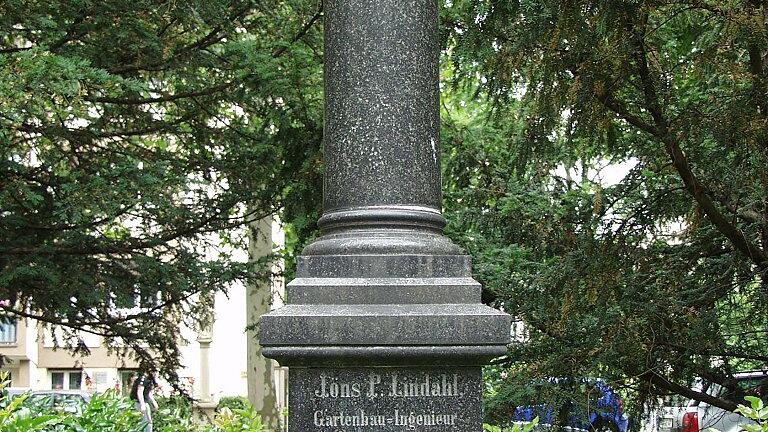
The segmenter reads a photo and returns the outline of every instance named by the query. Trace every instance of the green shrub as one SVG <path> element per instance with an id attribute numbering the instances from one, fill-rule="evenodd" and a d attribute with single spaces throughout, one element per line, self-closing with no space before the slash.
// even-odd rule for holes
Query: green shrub
<path id="1" fill-rule="evenodd" d="M 158 405 L 158 410 L 153 413 L 153 430 L 161 432 L 179 432 L 196 431 L 197 426 L 192 418 L 192 407 L 191 403 L 187 398 L 180 396 L 173 396 L 169 397 L 160 397 L 156 398 Z"/>
<path id="2" fill-rule="evenodd" d="M 41 404 L 26 406 L 27 395 L 23 395 L 10 400 L 5 389 L 7 385 L 7 375 L 0 374 L 0 392 L 3 396 L 3 406 L 0 410 L 0 431 L 7 432 L 141 432 L 143 428 L 140 419 L 139 413 L 134 410 L 131 402 L 112 391 L 101 394 L 94 394 L 89 404 L 83 406 L 81 410 L 75 415 L 51 411 L 50 407 L 46 404 Z"/>
<path id="3" fill-rule="evenodd" d="M 219 401 L 217 405 L 216 411 L 219 412 L 224 408 L 228 408 L 233 411 L 238 410 L 247 410 L 251 405 L 248 399 L 244 397 L 240 396 L 230 396 L 228 397 L 222 397 Z"/>
<path id="4" fill-rule="evenodd" d="M 141 432 L 143 427 L 140 414 L 135 410 L 133 402 L 112 391 L 93 395 L 91 401 L 76 414 L 52 412 L 48 404 L 29 405 L 24 403 L 28 396 L 23 395 L 10 400 L 5 389 L 7 385 L 7 374 L 0 373 L 0 431 L 5 432 Z M 193 420 L 191 403 L 182 397 L 158 398 L 159 409 L 153 413 L 153 429 L 157 432 L 263 432 L 261 417 L 244 397 L 223 398 L 219 404 L 212 424 L 199 424 Z"/>
<path id="5" fill-rule="evenodd" d="M 191 405 L 184 398 L 164 398 L 164 400 L 158 400 L 159 408 L 155 417 L 154 428 L 155 432 L 263 432 L 262 419 L 245 397 L 228 397 L 221 399 L 216 409 L 216 414 L 211 424 L 203 424 L 193 419 Z"/>
<path id="6" fill-rule="evenodd" d="M 745 400 L 749 401 L 751 406 L 739 405 L 736 411 L 737 412 L 756 422 L 758 424 L 746 425 L 741 425 L 742 429 L 747 432 L 768 432 L 768 407 L 764 405 L 763 401 L 759 398 L 754 396 L 746 396 Z"/>
<path id="7" fill-rule="evenodd" d="M 190 400 L 182 396 L 176 395 L 175 396 L 165 397 L 156 397 L 156 400 L 158 403 L 159 410 L 163 410 L 166 409 L 180 414 L 184 416 L 190 416 L 192 412 L 192 404 Z"/>
<path id="8" fill-rule="evenodd" d="M 66 415 L 62 423 L 53 431 L 70 432 L 141 432 L 143 428 L 140 414 L 134 408 L 133 402 L 119 395 L 113 389 L 101 394 L 94 394 L 90 402 L 84 406 L 81 412 L 76 415 Z"/>
<path id="9" fill-rule="evenodd" d="M 0 373 L 0 394 L 2 401 L 2 407 L 0 407 L 0 431 L 7 432 L 28 432 L 45 431 L 50 430 L 62 421 L 62 416 L 54 414 L 50 415 L 41 415 L 21 406 L 29 395 L 23 395 L 10 400 L 6 389 L 9 383 L 8 378 L 9 373 L 6 370 Z"/>
<path id="10" fill-rule="evenodd" d="M 166 418 L 160 421 L 156 420 L 153 423 L 153 430 L 157 432 L 208 432 L 212 429 L 207 425 L 202 425 L 193 420 L 192 416 L 184 417 L 179 417 L 175 418 L 168 416 Z"/>
<path id="11" fill-rule="evenodd" d="M 223 407 L 216 415 L 214 420 L 215 432 L 263 432 L 263 426 L 261 417 L 249 403 L 246 408 L 232 410 L 227 407 Z"/>
<path id="12" fill-rule="evenodd" d="M 36 415 L 30 410 L 22 408 L 21 405 L 27 396 L 23 395 L 11 401 L 4 408 L 0 409 L 0 430 L 4 432 L 26 432 L 45 431 L 54 426 L 60 423 L 62 419 L 59 415 Z"/>

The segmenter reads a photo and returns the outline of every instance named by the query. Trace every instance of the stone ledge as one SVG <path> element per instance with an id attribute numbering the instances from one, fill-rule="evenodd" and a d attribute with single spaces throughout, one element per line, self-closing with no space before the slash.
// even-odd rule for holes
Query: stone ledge
<path id="1" fill-rule="evenodd" d="M 470 277 L 402 278 L 313 278 L 307 277 L 296 279 L 287 285 L 289 301 L 293 304 L 430 304 L 437 302 L 453 304 L 481 303 L 481 288 L 479 283 Z"/>
<path id="2" fill-rule="evenodd" d="M 317 346 L 394 345 L 398 346 L 407 345 L 421 346 L 430 345 L 454 346 L 469 345 L 506 345 L 509 340 L 510 319 L 508 315 L 482 304 L 412 304 L 408 305 L 392 304 L 368 305 L 355 304 L 349 305 L 305 305 L 289 304 L 262 317 L 260 328 L 260 338 L 262 346 L 300 346 L 313 345 Z"/>
<path id="3" fill-rule="evenodd" d="M 380 366 L 433 366 L 440 365 L 463 366 L 471 366 L 485 363 L 491 359 L 503 356 L 507 353 L 507 347 L 503 345 L 485 345 L 481 346 L 295 346 L 291 347 L 283 346 L 263 347 L 263 353 L 270 358 L 276 359 L 281 365 L 292 367 L 296 366 L 307 367 L 332 366 L 340 367 L 355 366 L 369 366 L 373 364 Z"/>
<path id="4" fill-rule="evenodd" d="M 303 255 L 298 257 L 297 277 L 342 277 L 353 278 L 357 277 L 378 278 L 398 277 L 407 278 L 438 277 L 471 277 L 471 266 L 470 257 L 466 255 L 440 255 L 418 254 L 380 255 Z"/>

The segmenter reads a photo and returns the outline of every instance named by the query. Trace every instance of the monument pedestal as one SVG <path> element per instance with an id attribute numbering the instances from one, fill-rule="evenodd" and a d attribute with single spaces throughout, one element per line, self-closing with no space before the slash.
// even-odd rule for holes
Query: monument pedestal
<path id="1" fill-rule="evenodd" d="M 437 0 L 325 0 L 325 48 L 324 213 L 318 223 L 324 235 L 306 247 L 298 261 L 297 278 L 287 286 L 287 305 L 262 317 L 259 328 L 263 354 L 289 367 L 289 432 L 444 431 L 482 431 L 481 364 L 505 353 L 511 329 L 508 315 L 480 303 L 480 286 L 471 276 L 469 258 L 443 234 L 444 219 L 441 214 L 438 74 L 439 54 Z"/>
<path id="2" fill-rule="evenodd" d="M 292 368 L 289 430 L 297 431 L 383 431 L 428 430 L 465 432 L 481 430 L 482 420 L 481 392 L 482 379 L 479 367 L 363 367 L 341 368 Z"/>
<path id="3" fill-rule="evenodd" d="M 299 259 L 298 277 L 288 285 L 289 304 L 262 318 L 261 337 L 264 342 L 264 354 L 289 367 L 289 432 L 319 431 L 480 431 L 482 427 L 482 392 L 481 365 L 491 358 L 505 354 L 509 336 L 509 316 L 480 303 L 480 285 L 470 277 L 469 257 L 461 255 L 346 255 L 306 256 Z"/>

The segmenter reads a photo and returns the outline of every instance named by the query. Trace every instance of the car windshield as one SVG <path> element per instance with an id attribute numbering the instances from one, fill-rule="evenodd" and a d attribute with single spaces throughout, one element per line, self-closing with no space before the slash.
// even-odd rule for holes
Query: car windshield
<path id="1" fill-rule="evenodd" d="M 732 390 L 728 389 L 725 390 L 722 396 L 727 399 L 735 403 L 743 404 L 745 402 L 744 397 L 747 396 L 756 396 L 761 398 L 764 402 L 768 402 L 768 377 L 764 376 L 756 376 L 754 377 L 746 377 L 738 378 L 736 384 L 736 388 Z"/>
<path id="2" fill-rule="evenodd" d="M 46 394 L 30 394 L 28 398 L 26 400 L 27 402 L 36 403 L 42 403 L 46 401 L 50 401 L 52 397 L 52 395 Z"/>
<path id="3" fill-rule="evenodd" d="M 83 397 L 81 395 L 73 394 L 57 394 L 53 404 L 69 405 L 74 404 L 79 404 L 84 403 Z"/>
<path id="4" fill-rule="evenodd" d="M 84 396 L 80 394 L 58 393 L 31 393 L 25 401 L 25 405 L 32 407 L 54 407 L 58 409 L 63 409 L 67 411 L 72 411 L 77 409 L 88 402 Z"/>
<path id="5" fill-rule="evenodd" d="M 27 395 L 29 396 L 24 400 L 24 405 L 31 408 L 36 409 L 47 409 L 51 406 L 52 396 L 48 394 L 33 394 L 35 393 Z"/>

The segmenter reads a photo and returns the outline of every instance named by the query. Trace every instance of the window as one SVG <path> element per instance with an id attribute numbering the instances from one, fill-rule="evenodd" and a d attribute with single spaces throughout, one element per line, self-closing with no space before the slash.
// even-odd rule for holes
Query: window
<path id="1" fill-rule="evenodd" d="M 82 378 L 82 372 L 71 372 L 67 375 L 69 375 L 69 385 L 68 389 L 72 390 L 73 389 L 79 389 L 81 388 Z"/>
<path id="2" fill-rule="evenodd" d="M 108 377 L 107 372 L 102 371 L 98 371 L 93 373 L 93 381 L 94 383 L 97 387 L 103 385 L 107 383 Z"/>
<path id="3" fill-rule="evenodd" d="M 725 391 L 724 397 L 729 400 L 736 403 L 743 404 L 745 403 L 744 396 L 755 396 L 759 397 L 765 401 L 768 401 L 768 394 L 766 394 L 766 390 L 768 390 L 768 376 L 764 375 L 741 377 L 737 379 L 735 391 Z"/>
<path id="4" fill-rule="evenodd" d="M 73 370 L 71 371 L 53 371 L 50 373 L 51 379 L 51 389 L 56 390 L 78 390 L 82 388 L 82 382 L 83 374 L 81 370 Z"/>
<path id="5" fill-rule="evenodd" d="M 15 318 L 0 315 L 0 344 L 15 344 L 17 341 L 17 322 Z"/>
<path id="6" fill-rule="evenodd" d="M 131 389 L 133 382 L 135 378 L 138 374 L 138 370 L 127 369 L 119 370 L 120 380 L 120 390 L 122 395 L 127 396 L 130 394 Z"/>
<path id="7" fill-rule="evenodd" d="M 64 387 L 64 372 L 52 372 L 51 375 L 51 388 L 54 389 L 63 389 Z"/>

